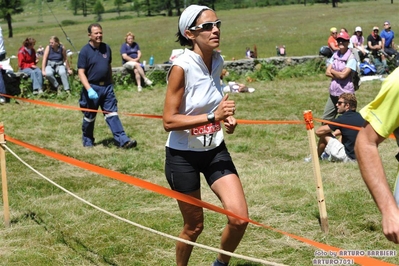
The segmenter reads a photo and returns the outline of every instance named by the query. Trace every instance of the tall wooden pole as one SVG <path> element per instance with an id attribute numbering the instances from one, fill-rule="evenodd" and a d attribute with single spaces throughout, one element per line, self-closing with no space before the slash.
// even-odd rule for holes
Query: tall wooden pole
<path id="1" fill-rule="evenodd" d="M 316 183 L 316 188 L 317 196 L 319 211 L 320 216 L 321 228 L 324 233 L 328 233 L 328 222 L 326 206 L 322 182 L 320 167 L 316 141 L 314 130 L 313 118 L 311 110 L 306 110 L 308 111 L 304 111 L 304 118 L 308 135 L 310 152 L 313 166 L 313 170 Z"/>
<path id="2" fill-rule="evenodd" d="M 5 149 L 3 145 L 5 144 L 4 130 L 4 126 L 2 122 L 0 122 L 0 164 L 2 180 L 2 191 L 3 197 L 4 215 L 4 219 L 5 227 L 10 227 L 10 214 L 9 210 L 8 193 L 7 183 L 6 168 Z"/>

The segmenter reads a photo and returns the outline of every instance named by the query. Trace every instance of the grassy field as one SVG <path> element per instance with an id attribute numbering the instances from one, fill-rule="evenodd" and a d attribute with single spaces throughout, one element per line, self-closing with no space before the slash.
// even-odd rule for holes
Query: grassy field
<path id="1" fill-rule="evenodd" d="M 344 3 L 333 9 L 330 5 L 319 4 L 306 6 L 300 5 L 279 6 L 266 8 L 259 8 L 236 10 L 222 10 L 217 13 L 222 22 L 222 37 L 220 49 L 227 60 L 244 58 L 246 46 L 252 48 L 256 43 L 259 59 L 276 55 L 275 45 L 285 44 L 288 56 L 314 55 L 318 53 L 320 47 L 327 44 L 330 28 L 334 26 L 338 28 L 345 27 L 351 34 L 356 26 L 362 26 L 363 34 L 367 37 L 375 24 L 382 29 L 384 20 L 390 19 L 394 31 L 395 26 L 399 24 L 399 17 L 392 15 L 392 10 L 399 10 L 399 3 L 390 4 L 388 0 Z M 115 13 L 107 13 L 103 15 L 104 21 L 101 22 L 104 32 L 104 41 L 110 45 L 113 51 L 113 66 L 121 66 L 119 50 L 125 35 L 129 31 L 134 32 L 143 54 L 143 60 L 149 61 L 150 56 L 154 55 L 155 63 L 162 63 L 168 60 L 172 50 L 181 47 L 175 41 L 175 34 L 177 30 L 177 17 L 169 17 L 157 16 L 151 17 L 137 16 L 135 12 L 123 12 L 121 16 L 128 15 L 133 16 L 133 19 L 123 20 L 112 20 L 119 16 Z M 73 20 L 78 24 L 62 27 L 77 51 L 87 43 L 87 26 L 95 20 L 95 15 L 90 15 L 85 18 L 81 16 L 73 16 L 71 11 L 67 9 L 66 2 L 56 1 L 42 5 L 42 22 L 38 23 L 39 17 L 39 9 L 37 5 L 29 5 L 23 14 L 13 16 L 15 32 L 14 37 L 10 39 L 4 39 L 8 55 L 16 54 L 24 38 L 32 36 L 37 40 L 36 48 L 40 45 L 47 45 L 50 36 L 55 35 L 69 48 L 74 50 L 65 37 L 64 33 L 57 23 L 66 20 Z M 113 8 L 113 1 L 104 1 L 105 9 Z M 8 37 L 8 30 L 6 24 L 2 24 L 3 35 Z M 74 63 L 78 62 L 75 57 Z"/>
<path id="2" fill-rule="evenodd" d="M 380 215 L 361 178 L 357 165 L 320 162 L 328 215 L 329 234 L 321 233 L 312 165 L 303 160 L 310 153 L 305 125 L 243 125 L 238 126 L 236 134 L 226 136 L 226 142 L 239 172 L 247 198 L 251 219 L 280 230 L 347 250 L 397 250 L 396 246 L 385 239 L 381 231 Z M 73 198 L 35 174 L 7 152 L 7 173 L 12 224 L 10 228 L 0 227 L 0 265 L 160 265 L 165 266 L 174 265 L 174 241 L 143 230 L 108 216 Z M 163 173 L 164 149 L 167 134 L 163 129 L 161 120 L 125 115 L 130 113 L 162 115 L 165 87 L 157 86 L 138 93 L 133 85 L 129 90 L 116 89 L 121 119 L 127 133 L 138 141 L 138 149 L 125 151 L 111 145 L 111 134 L 101 114 L 97 119 L 95 133 L 97 146 L 87 150 L 81 146 L 81 112 L 52 108 L 20 101 L 0 106 L 0 121 L 4 123 L 6 134 L 16 139 L 68 156 L 163 186 L 168 187 Z M 224 32 L 224 46 L 220 48 L 228 56 L 238 58 L 248 42 L 248 38 L 259 40 L 258 48 L 269 49 L 272 56 L 279 33 L 293 44 L 286 51 L 300 55 L 309 54 L 326 39 L 329 27 L 344 25 L 351 28 L 358 24 L 343 15 L 348 11 L 362 8 L 364 19 L 358 22 L 362 27 L 368 28 L 388 18 L 395 27 L 398 17 L 390 17 L 394 6 L 382 1 L 360 3 L 346 3 L 334 10 L 326 6 L 291 6 L 260 9 L 222 11 L 219 16 L 226 22 L 225 31 L 233 24 L 237 39 Z M 126 219 L 175 236 L 180 232 L 182 221 L 175 200 L 49 158 L 8 142 L 8 146 L 28 163 L 50 179 L 90 202 Z M 320 118 L 328 95 L 329 79 L 321 75 L 311 77 L 265 82 L 255 82 L 250 85 L 257 89 L 253 94 L 231 94 L 237 105 L 236 118 L 256 120 L 303 120 L 303 110 L 312 110 L 316 118 Z M 236 253 L 288 265 L 311 265 L 317 249 L 274 231 L 250 225 Z M 176 24 L 176 18 L 137 18 L 129 22 L 131 28 L 147 29 L 137 32 L 137 41 L 153 52 L 157 46 L 168 57 L 173 41 L 173 31 L 166 35 L 163 29 L 170 29 L 166 23 Z M 205 229 L 197 242 L 217 248 L 221 232 L 226 220 L 223 215 L 205 210 Z M 395 140 L 387 140 L 379 147 L 391 187 L 394 183 L 397 163 L 394 157 L 397 151 Z M 381 85 L 380 81 L 363 82 L 357 94 L 360 108 L 375 97 Z M 105 21 L 106 34 L 105 40 L 120 40 L 128 29 L 127 22 Z M 210 265 L 217 254 L 195 247 L 189 265 Z M 77 46 L 83 45 L 87 23 L 65 29 Z M 54 24 L 29 30 L 29 35 L 38 39 L 55 34 L 59 28 Z M 77 107 L 78 96 L 76 90 L 72 97 L 64 99 L 44 96 L 44 100 Z M 221 206 L 204 182 L 201 187 L 204 201 Z M 312 10 L 303 22 L 293 23 L 295 14 Z M 231 265 L 249 266 L 260 265 L 240 259 L 232 259 Z M 13 40 L 21 41 L 26 34 L 18 29 Z M 383 261 L 398 264 L 398 257 L 381 257 Z M 243 11 L 262 15 L 263 21 L 255 16 L 242 16 Z M 248 25 L 258 25 L 257 31 L 250 34 Z M 310 16 L 330 12 L 328 20 L 321 16 Z M 274 30 L 269 35 L 259 30 L 269 28 Z M 17 18 L 16 26 L 27 22 Z M 7 50 L 11 51 L 10 40 L 6 40 Z M 366 13 L 373 19 L 366 22 Z M 164 38 L 168 44 L 157 43 Z M 4 222 L 1 209 L 0 224 Z M 154 53 L 158 59 L 163 55 Z"/>

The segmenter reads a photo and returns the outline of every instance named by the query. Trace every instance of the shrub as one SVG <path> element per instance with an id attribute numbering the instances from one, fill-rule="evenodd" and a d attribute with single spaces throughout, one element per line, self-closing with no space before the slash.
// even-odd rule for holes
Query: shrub
<path id="1" fill-rule="evenodd" d="M 147 73 L 147 77 L 151 80 L 152 80 L 154 84 L 166 84 L 166 80 L 167 72 L 165 71 L 155 70 L 148 74 Z"/>
<path id="2" fill-rule="evenodd" d="M 61 23 L 62 26 L 74 25 L 77 24 L 76 21 L 72 20 L 63 20 Z"/>

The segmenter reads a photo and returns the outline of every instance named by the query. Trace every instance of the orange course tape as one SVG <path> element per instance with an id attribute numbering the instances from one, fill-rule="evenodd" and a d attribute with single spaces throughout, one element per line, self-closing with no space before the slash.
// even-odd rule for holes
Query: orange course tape
<path id="1" fill-rule="evenodd" d="M 243 220 L 248 222 L 274 231 L 288 236 L 292 238 L 327 252 L 333 251 L 340 257 L 351 259 L 358 264 L 366 266 L 384 266 L 395 265 L 365 256 L 355 256 L 357 255 L 348 256 L 340 255 L 338 251 L 344 251 L 342 249 L 321 243 L 302 237 L 279 230 L 252 220 L 247 218 L 241 217 L 231 212 L 225 210 L 219 207 L 184 194 L 172 190 L 137 178 L 101 167 L 94 165 L 69 157 L 41 148 L 15 139 L 6 135 L 6 140 L 13 143 L 44 155 L 64 162 L 99 174 L 108 177 L 155 192 L 159 194 L 201 207 L 239 219 Z"/>

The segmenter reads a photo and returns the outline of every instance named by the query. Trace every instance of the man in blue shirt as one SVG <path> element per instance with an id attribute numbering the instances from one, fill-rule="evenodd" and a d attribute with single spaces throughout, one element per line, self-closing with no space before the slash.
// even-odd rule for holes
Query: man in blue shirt
<path id="1" fill-rule="evenodd" d="M 355 95 L 350 93 L 344 93 L 339 96 L 337 104 L 338 113 L 342 115 L 331 121 L 338 124 L 328 124 L 320 126 L 315 133 L 320 138 L 318 144 L 318 155 L 323 160 L 328 159 L 329 161 L 340 162 L 353 162 L 357 159 L 354 151 L 354 147 L 358 131 L 358 130 L 349 127 L 360 127 L 364 125 L 364 120 L 360 114 L 356 112 L 357 102 Z M 338 140 L 337 137 L 341 137 L 341 140 Z"/>
<path id="2" fill-rule="evenodd" d="M 83 86 L 79 103 L 81 108 L 93 109 L 93 112 L 83 111 L 84 115 L 82 129 L 83 134 L 82 139 L 84 147 L 90 147 L 94 146 L 94 124 L 99 106 L 105 112 L 104 116 L 107 123 L 112 132 L 116 144 L 121 148 L 127 149 L 136 147 L 137 142 L 128 138 L 125 133 L 117 112 L 117 101 L 114 93 L 112 81 L 112 70 L 111 66 L 112 58 L 111 48 L 106 44 L 102 42 L 103 34 L 101 24 L 96 23 L 89 25 L 88 30 L 89 42 L 80 51 L 78 61 L 78 75 Z"/>
<path id="3" fill-rule="evenodd" d="M 389 21 L 385 21 L 384 24 L 384 29 L 381 33 L 380 35 L 382 40 L 383 48 L 386 53 L 390 55 L 397 53 L 396 49 L 395 51 L 394 40 L 394 33 L 391 29 L 391 26 Z"/>
<path id="4" fill-rule="evenodd" d="M 391 29 L 391 26 L 389 21 L 385 21 L 384 24 L 384 29 L 381 33 L 380 35 L 382 40 L 382 47 L 386 54 L 388 54 L 390 56 L 394 56 L 394 58 L 396 61 L 396 66 L 399 66 L 399 54 L 397 50 L 395 49 L 394 38 L 394 33 Z"/>

